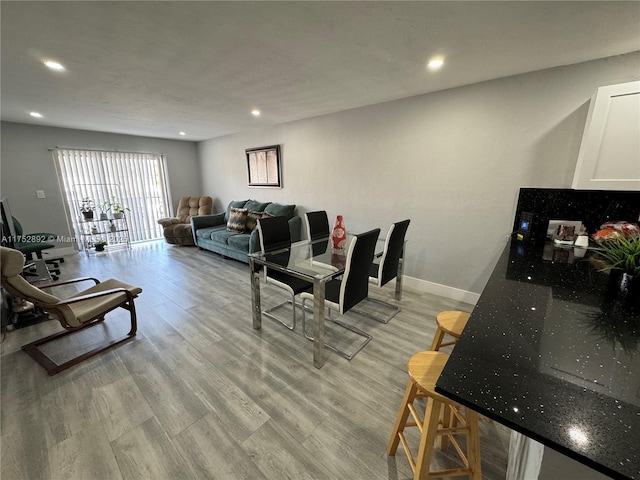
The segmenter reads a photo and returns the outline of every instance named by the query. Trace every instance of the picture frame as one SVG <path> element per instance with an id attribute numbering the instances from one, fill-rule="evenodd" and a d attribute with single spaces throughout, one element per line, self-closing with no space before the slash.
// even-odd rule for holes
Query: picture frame
<path id="1" fill-rule="evenodd" d="M 282 188 L 281 177 L 281 168 L 280 145 L 273 145 L 271 146 L 247 149 L 245 150 L 247 162 L 248 182 L 248 187 L 271 187 Z"/>

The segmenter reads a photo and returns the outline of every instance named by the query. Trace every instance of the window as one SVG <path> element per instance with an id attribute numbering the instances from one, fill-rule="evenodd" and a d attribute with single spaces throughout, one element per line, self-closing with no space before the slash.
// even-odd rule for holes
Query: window
<path id="1" fill-rule="evenodd" d="M 97 207 L 115 195 L 121 204 L 130 210 L 126 212 L 128 223 L 131 242 L 152 240 L 162 238 L 162 227 L 157 224 L 157 219 L 170 216 L 170 208 L 166 174 L 166 158 L 162 154 L 66 149 L 55 149 L 53 153 L 62 189 L 66 198 L 69 219 L 76 234 L 80 231 L 80 207 L 83 198 L 89 197 Z"/>

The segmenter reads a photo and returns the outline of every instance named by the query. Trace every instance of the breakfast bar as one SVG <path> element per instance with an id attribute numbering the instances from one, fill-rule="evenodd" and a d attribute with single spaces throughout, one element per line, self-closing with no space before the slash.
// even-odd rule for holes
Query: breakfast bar
<path id="1" fill-rule="evenodd" d="M 640 479 L 640 297 L 630 296 L 616 287 L 615 276 L 601 271 L 590 262 L 591 251 L 559 248 L 550 243 L 538 244 L 513 240 L 506 245 L 460 339 L 436 386 L 437 392 L 612 478 Z"/>

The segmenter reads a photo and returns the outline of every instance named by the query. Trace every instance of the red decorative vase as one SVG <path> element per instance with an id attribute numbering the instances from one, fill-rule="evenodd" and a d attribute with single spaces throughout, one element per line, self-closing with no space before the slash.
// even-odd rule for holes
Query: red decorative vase
<path id="1" fill-rule="evenodd" d="M 343 250 L 346 246 L 346 229 L 344 224 L 343 215 L 338 215 L 335 222 L 331 235 L 331 241 L 333 249 L 339 250 Z"/>

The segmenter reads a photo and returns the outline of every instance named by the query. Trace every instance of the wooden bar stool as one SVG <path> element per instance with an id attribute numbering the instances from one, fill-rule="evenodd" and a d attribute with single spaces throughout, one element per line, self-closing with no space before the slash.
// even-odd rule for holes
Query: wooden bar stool
<path id="1" fill-rule="evenodd" d="M 466 408 L 435 392 L 435 384 L 449 358 L 449 354 L 428 351 L 415 354 L 408 362 L 409 380 L 387 448 L 387 455 L 394 456 L 400 442 L 403 447 L 416 480 L 424 480 L 436 477 L 466 475 L 473 480 L 481 480 L 481 467 L 478 422 L 478 415 L 473 410 Z M 433 471 L 428 471 L 437 437 L 446 435 L 457 452 L 463 465 L 461 468 Z M 404 434 L 405 427 L 417 427 L 421 433 L 417 459 L 414 459 Z M 425 417 L 421 418 L 413 403 L 416 398 L 427 398 Z M 449 410 L 456 419 L 455 426 L 445 426 L 440 418 L 447 417 L 440 414 L 442 409 Z M 455 435 L 466 435 L 466 454 L 463 450 Z M 409 415 L 413 417 L 409 422 Z"/>
<path id="2" fill-rule="evenodd" d="M 470 316 L 470 314 L 462 311 L 443 311 L 437 315 L 436 320 L 438 327 L 435 334 L 433 342 L 430 349 L 432 351 L 438 351 L 441 347 L 453 345 L 458 341 L 465 327 Z M 443 344 L 444 335 L 447 334 L 455 339 Z"/>

